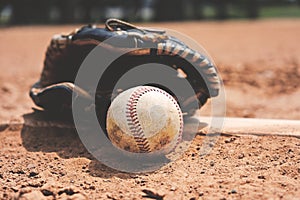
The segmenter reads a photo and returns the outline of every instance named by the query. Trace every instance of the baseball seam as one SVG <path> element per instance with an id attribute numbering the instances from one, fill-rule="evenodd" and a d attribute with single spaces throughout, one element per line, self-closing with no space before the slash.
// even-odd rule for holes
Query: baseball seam
<path id="1" fill-rule="evenodd" d="M 145 136 L 140 123 L 138 119 L 136 107 L 139 100 L 142 95 L 146 93 L 148 88 L 140 88 L 132 93 L 128 101 L 126 112 L 127 121 L 129 128 L 129 129 L 132 133 L 135 141 L 141 153 L 146 153 L 151 151 L 149 142 Z"/>
<path id="2" fill-rule="evenodd" d="M 137 104 L 140 98 L 145 94 L 152 91 L 160 92 L 161 93 L 168 97 L 174 104 L 175 105 L 177 110 L 180 117 L 180 128 L 178 137 L 175 145 L 173 149 L 172 148 L 172 152 L 180 142 L 182 137 L 183 127 L 183 120 L 181 110 L 173 97 L 161 89 L 142 87 L 133 92 L 130 96 L 127 105 L 126 110 L 127 124 L 128 122 L 129 129 L 132 133 L 135 141 L 141 153 L 146 153 L 151 151 L 150 145 L 148 139 L 146 138 L 141 125 L 138 119 L 137 112 Z"/>

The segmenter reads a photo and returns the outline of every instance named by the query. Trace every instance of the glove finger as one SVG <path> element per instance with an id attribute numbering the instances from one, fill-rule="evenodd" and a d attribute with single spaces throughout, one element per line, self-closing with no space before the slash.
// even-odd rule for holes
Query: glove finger
<path id="1" fill-rule="evenodd" d="M 92 97 L 85 91 L 79 87 L 74 85 L 73 83 L 68 82 L 64 82 L 56 84 L 54 84 L 44 88 L 40 87 L 40 86 L 39 82 L 34 85 L 30 91 L 30 95 L 33 100 L 35 104 L 41 107 L 45 110 L 56 111 L 60 111 L 71 110 L 72 104 L 72 98 L 74 94 L 74 99 L 79 100 L 83 100 L 84 103 L 85 101 L 85 105 L 89 105 L 92 101 Z"/>

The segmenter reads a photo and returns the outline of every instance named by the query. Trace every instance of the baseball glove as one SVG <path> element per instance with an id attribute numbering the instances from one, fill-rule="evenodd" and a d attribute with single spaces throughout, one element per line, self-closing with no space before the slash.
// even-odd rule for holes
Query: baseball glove
<path id="1" fill-rule="evenodd" d="M 97 114 L 101 121 L 105 121 L 106 113 L 111 102 L 111 98 L 117 95 L 112 91 L 121 91 L 129 88 L 117 88 L 121 90 L 115 90 L 115 86 L 120 77 L 129 70 L 139 65 L 147 63 L 157 63 L 166 65 L 174 69 L 175 72 L 180 71 L 183 75 L 179 77 L 171 77 L 179 81 L 185 78 L 193 88 L 194 92 L 194 101 L 197 101 L 197 108 L 190 107 L 191 98 L 176 96 L 164 86 L 154 83 L 148 84 L 159 87 L 171 93 L 177 100 L 181 99 L 180 104 L 182 111 L 188 115 L 192 115 L 195 110 L 205 104 L 208 98 L 217 96 L 219 92 L 220 82 L 214 64 L 204 55 L 190 48 L 178 39 L 168 35 L 164 31 L 141 28 L 117 19 L 108 19 L 105 24 L 105 28 L 99 28 L 91 25 L 85 26 L 66 35 L 55 35 L 52 39 L 46 53 L 43 70 L 39 81 L 33 85 L 30 91 L 30 96 L 36 105 L 42 108 L 46 111 L 54 113 L 63 113 L 70 112 L 72 107 L 72 95 L 75 94 L 76 98 L 86 102 L 82 109 L 86 111 L 91 102 L 95 102 L 97 109 Z M 88 87 L 74 84 L 77 73 L 84 60 L 93 49 L 104 41 L 113 37 L 113 43 L 101 47 L 110 52 L 121 52 L 126 48 L 126 53 L 113 62 L 105 72 L 99 81 L 96 94 L 90 93 Z"/>

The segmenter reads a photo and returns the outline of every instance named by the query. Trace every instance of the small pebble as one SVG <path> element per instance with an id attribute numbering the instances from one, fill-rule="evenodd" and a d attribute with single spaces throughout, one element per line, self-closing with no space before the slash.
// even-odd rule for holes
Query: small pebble
<path id="1" fill-rule="evenodd" d="M 57 193 L 60 195 L 64 193 L 66 193 L 68 195 L 72 195 L 76 193 L 78 193 L 74 191 L 73 188 L 66 188 L 61 190 Z"/>
<path id="2" fill-rule="evenodd" d="M 111 193 L 107 193 L 106 195 L 108 199 L 115 199 Z"/>
<path id="3" fill-rule="evenodd" d="M 240 155 L 239 153 L 238 159 L 242 159 L 246 156 L 242 153 Z"/>
<path id="4" fill-rule="evenodd" d="M 172 186 L 170 189 L 170 191 L 175 191 L 177 189 L 176 186 Z"/>
<path id="5" fill-rule="evenodd" d="M 259 174 L 258 179 L 265 179 L 265 176 L 261 175 L 260 176 Z"/>
<path id="6" fill-rule="evenodd" d="M 18 192 L 20 190 L 16 187 L 11 187 L 11 188 L 14 192 Z"/>
<path id="7" fill-rule="evenodd" d="M 41 192 L 42 192 L 44 196 L 50 196 L 55 194 L 51 191 L 46 189 L 42 189 Z"/>
<path id="8" fill-rule="evenodd" d="M 41 187 L 44 185 L 40 182 L 35 180 L 33 181 L 28 182 L 28 186 L 35 187 L 36 188 Z"/>
<path id="9" fill-rule="evenodd" d="M 238 192 L 234 189 L 232 190 L 227 194 L 236 194 Z"/>
<path id="10" fill-rule="evenodd" d="M 20 195 L 27 193 L 30 193 L 32 190 L 33 189 L 29 187 L 25 187 L 21 189 L 20 188 L 19 194 L 20 192 Z"/>
<path id="11" fill-rule="evenodd" d="M 30 172 L 29 177 L 34 177 L 38 175 L 38 173 L 36 172 Z"/>
<path id="12" fill-rule="evenodd" d="M 161 191 L 159 191 L 151 189 L 143 189 L 142 192 L 146 194 L 142 196 L 145 198 L 150 198 L 154 199 L 161 200 L 164 198 L 165 195 L 166 194 Z"/>
<path id="13" fill-rule="evenodd" d="M 284 187 L 288 186 L 284 183 L 281 183 L 282 188 L 283 187 Z"/>
<path id="14" fill-rule="evenodd" d="M 31 169 L 35 168 L 35 165 L 33 164 L 28 164 L 27 167 L 27 169 Z"/>
<path id="15" fill-rule="evenodd" d="M 232 138 L 227 139 L 226 138 L 225 143 L 230 143 L 236 140 L 236 138 L 232 137 Z"/>
<path id="16" fill-rule="evenodd" d="M 140 176 L 134 175 L 130 175 L 130 179 L 131 178 L 135 179 L 139 177 Z"/>
<path id="17" fill-rule="evenodd" d="M 289 153 L 293 153 L 293 151 L 294 150 L 290 149 L 286 152 Z"/>
<path id="18" fill-rule="evenodd" d="M 95 186 L 93 186 L 93 185 L 89 187 L 89 189 L 94 190 L 96 189 Z"/>
<path id="19" fill-rule="evenodd" d="M 143 179 L 142 179 L 141 178 L 140 183 L 146 183 L 148 181 Z"/>

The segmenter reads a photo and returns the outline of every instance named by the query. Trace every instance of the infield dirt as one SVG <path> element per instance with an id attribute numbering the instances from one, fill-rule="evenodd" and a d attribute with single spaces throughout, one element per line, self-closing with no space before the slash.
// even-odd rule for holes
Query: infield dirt
<path id="1" fill-rule="evenodd" d="M 299 137 L 272 136 L 271 131 L 269 136 L 236 136 L 224 135 L 219 138 L 211 153 L 205 156 L 198 155 L 205 136 L 200 131 L 197 135 L 188 151 L 178 160 L 152 173 L 128 174 L 113 170 L 96 161 L 85 149 L 74 131 L 57 128 L 38 128 L 15 125 L 5 125 L 5 123 L 32 112 L 33 104 L 27 93 L 31 85 L 38 80 L 42 69 L 44 54 L 53 34 L 72 31 L 76 26 L 27 26 L 22 27 L 9 27 L 0 29 L 0 95 L 0 149 L 0 199 L 131 199 L 152 198 L 157 199 L 286 199 L 300 199 L 300 142 Z M 164 27 L 178 31 L 191 37 L 204 47 L 214 60 L 223 79 L 226 92 L 227 116 L 259 118 L 300 119 L 300 48 L 299 44 L 300 20 L 280 20 L 211 22 L 196 22 L 143 24 L 143 26 Z"/>

